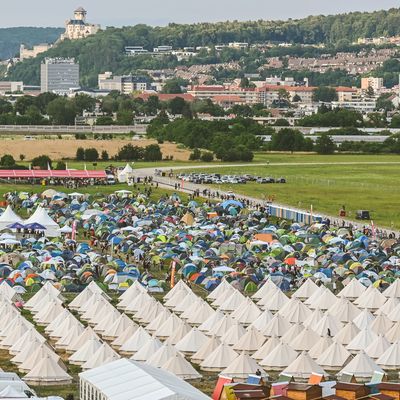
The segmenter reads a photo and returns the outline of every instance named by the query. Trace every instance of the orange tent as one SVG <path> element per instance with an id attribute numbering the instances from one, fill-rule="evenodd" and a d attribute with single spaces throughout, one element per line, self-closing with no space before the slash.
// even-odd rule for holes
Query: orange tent
<path id="1" fill-rule="evenodd" d="M 271 242 L 274 240 L 273 235 L 269 233 L 259 233 L 254 236 L 254 239 L 257 240 L 270 243 Z"/>

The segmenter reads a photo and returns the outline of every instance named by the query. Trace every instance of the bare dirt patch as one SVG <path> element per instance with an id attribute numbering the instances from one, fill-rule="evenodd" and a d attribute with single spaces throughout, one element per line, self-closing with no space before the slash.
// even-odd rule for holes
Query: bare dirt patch
<path id="1" fill-rule="evenodd" d="M 154 140 L 143 139 L 139 140 L 119 139 L 105 140 L 76 140 L 75 138 L 67 139 L 63 138 L 27 140 L 16 138 L 9 138 L 0 141 L 0 155 L 7 154 L 11 154 L 17 161 L 22 153 L 27 161 L 35 157 L 44 154 L 48 155 L 53 160 L 70 159 L 74 159 L 76 155 L 76 151 L 78 147 L 88 148 L 92 147 L 97 149 L 100 154 L 103 149 L 107 151 L 110 157 L 114 156 L 121 147 L 129 143 L 135 146 L 139 146 L 143 147 L 157 142 Z M 160 145 L 164 157 L 173 156 L 173 160 L 182 161 L 187 161 L 189 157 L 190 151 L 183 149 L 179 149 L 177 145 L 172 143 L 164 143 Z"/>

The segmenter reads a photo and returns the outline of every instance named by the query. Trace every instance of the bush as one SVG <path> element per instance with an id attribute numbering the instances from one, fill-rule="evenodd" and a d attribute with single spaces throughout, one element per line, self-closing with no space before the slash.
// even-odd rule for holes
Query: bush
<path id="1" fill-rule="evenodd" d="M 162 159 L 162 153 L 159 145 L 155 144 L 151 144 L 151 145 L 146 146 L 144 150 L 144 154 L 143 157 L 144 161 L 161 161 Z"/>
<path id="2" fill-rule="evenodd" d="M 76 133 L 75 135 L 75 139 L 78 140 L 85 140 L 87 137 L 85 133 Z"/>
<path id="3" fill-rule="evenodd" d="M 84 151 L 85 157 L 85 161 L 97 161 L 99 158 L 99 154 L 97 150 L 98 149 L 93 148 L 92 148 L 85 149 L 85 153 Z"/>
<path id="4" fill-rule="evenodd" d="M 24 161 L 25 157 L 25 155 L 24 154 L 20 154 L 19 157 L 20 161 Z"/>
<path id="5" fill-rule="evenodd" d="M 57 170 L 66 170 L 66 163 L 62 161 L 58 161 L 55 168 Z"/>
<path id="6" fill-rule="evenodd" d="M 199 149 L 195 148 L 191 154 L 190 153 L 189 160 L 192 161 L 199 160 L 201 156 L 201 153 Z"/>
<path id="7" fill-rule="evenodd" d="M 3 167 L 12 167 L 15 165 L 15 161 L 12 155 L 8 154 L 4 154 L 0 159 L 0 165 Z"/>
<path id="8" fill-rule="evenodd" d="M 119 149 L 115 159 L 128 161 L 137 160 L 143 159 L 144 155 L 144 150 L 143 148 L 138 146 L 133 146 L 132 144 L 128 144 Z"/>
<path id="9" fill-rule="evenodd" d="M 101 159 L 104 161 L 108 161 L 109 159 L 109 155 L 107 151 L 105 150 L 103 150 L 101 154 Z"/>
<path id="10" fill-rule="evenodd" d="M 32 166 L 34 167 L 38 167 L 43 170 L 45 170 L 52 167 L 52 162 L 49 156 L 45 155 L 40 155 L 42 156 L 35 157 L 32 161 Z"/>
<path id="11" fill-rule="evenodd" d="M 214 157 L 213 153 L 209 152 L 203 152 L 201 155 L 201 161 L 206 162 L 212 162 L 214 158 Z"/>
<path id="12" fill-rule="evenodd" d="M 81 147 L 79 147 L 76 152 L 76 159 L 77 161 L 81 161 L 85 160 L 85 150 Z"/>

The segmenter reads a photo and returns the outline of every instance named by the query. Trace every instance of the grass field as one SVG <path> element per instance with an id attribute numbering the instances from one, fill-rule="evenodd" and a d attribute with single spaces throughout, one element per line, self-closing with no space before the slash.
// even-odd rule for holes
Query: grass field
<path id="1" fill-rule="evenodd" d="M 234 190 L 235 192 L 263 199 L 273 196 L 276 202 L 306 209 L 310 209 L 312 204 L 314 211 L 337 215 L 342 205 L 346 206 L 349 218 L 355 218 L 356 210 L 363 209 L 370 210 L 375 223 L 384 226 L 395 229 L 400 230 L 400 156 L 371 156 L 341 155 L 327 156 L 292 154 L 257 154 L 255 160 L 259 162 L 268 161 L 272 164 L 266 166 L 226 167 L 217 170 L 212 168 L 201 170 L 201 172 L 228 174 L 242 174 L 247 173 L 259 176 L 284 177 L 288 180 L 286 184 L 267 184 L 248 183 L 244 185 L 217 185 L 224 190 Z M 311 163 L 327 163 L 327 165 L 315 165 Z M 346 165 L 338 163 L 356 163 Z M 273 165 L 279 163 L 285 165 Z M 186 173 L 191 170 L 185 169 Z"/>

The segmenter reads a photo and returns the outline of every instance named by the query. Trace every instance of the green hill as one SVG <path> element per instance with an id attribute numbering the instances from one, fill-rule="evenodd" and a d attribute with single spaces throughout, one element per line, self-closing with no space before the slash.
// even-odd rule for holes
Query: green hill
<path id="1" fill-rule="evenodd" d="M 42 43 L 54 43 L 64 30 L 63 28 L 47 28 L 25 27 L 14 27 L 12 28 L 0 28 L 0 59 L 7 59 L 13 57 L 19 53 L 20 44 L 22 43 L 30 47 Z"/>
<path id="2" fill-rule="evenodd" d="M 96 86 L 97 74 L 108 70 L 117 73 L 128 73 L 136 69 L 172 67 L 177 64 L 175 57 L 153 58 L 149 56 L 129 57 L 124 56 L 124 46 L 141 45 L 148 49 L 161 45 L 171 45 L 176 48 L 187 46 L 207 46 L 237 41 L 256 43 L 268 41 L 313 44 L 322 43 L 338 46 L 345 46 L 361 37 L 388 36 L 400 34 L 400 9 L 393 9 L 367 13 L 356 12 L 347 14 L 324 16 L 312 16 L 299 20 L 230 22 L 187 24 L 170 24 L 164 27 L 153 27 L 142 25 L 119 28 L 109 28 L 91 37 L 78 41 L 66 41 L 43 55 L 16 65 L 10 72 L 10 78 L 21 80 L 29 84 L 39 84 L 39 65 L 44 56 L 74 57 L 80 62 L 81 84 Z M 231 48 L 221 55 L 205 55 L 194 61 L 203 62 L 227 61 L 240 58 L 243 54 Z M 254 59 L 259 58 L 257 53 Z"/>

